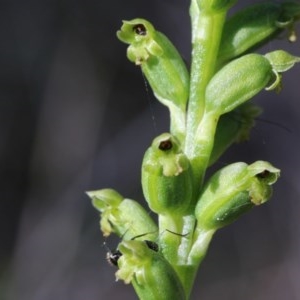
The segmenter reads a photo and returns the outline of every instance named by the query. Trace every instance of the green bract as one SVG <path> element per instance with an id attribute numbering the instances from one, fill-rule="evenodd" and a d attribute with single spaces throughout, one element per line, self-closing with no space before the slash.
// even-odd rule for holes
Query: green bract
<path id="1" fill-rule="evenodd" d="M 270 197 L 272 193 L 271 185 L 275 183 L 279 176 L 280 170 L 274 167 L 267 162 L 262 161 L 258 161 L 250 165 L 240 162 L 232 164 L 223 168 L 214 174 L 209 180 L 205 186 L 200 196 L 196 207 L 195 214 L 198 222 L 196 226 L 206 229 L 217 229 L 234 221 L 243 213 L 247 211 L 254 206 L 266 202 Z"/>
<path id="2" fill-rule="evenodd" d="M 277 50 L 266 54 L 265 56 L 269 61 L 272 66 L 273 69 L 277 72 L 284 72 L 292 68 L 295 64 L 296 63 L 300 62 L 300 57 L 297 57 L 292 55 L 285 51 L 281 50 Z"/>
<path id="3" fill-rule="evenodd" d="M 179 142 L 175 137 L 168 133 L 165 133 L 154 139 L 154 140 L 150 148 L 146 151 L 142 165 L 142 186 L 145 197 L 151 209 L 155 212 L 161 214 L 167 214 L 180 213 L 185 214 L 189 209 L 191 204 L 193 187 L 192 186 L 190 162 L 182 150 Z"/>

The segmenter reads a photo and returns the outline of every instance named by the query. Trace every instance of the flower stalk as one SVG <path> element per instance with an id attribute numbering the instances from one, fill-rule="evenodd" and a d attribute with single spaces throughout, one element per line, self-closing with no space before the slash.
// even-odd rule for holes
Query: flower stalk
<path id="1" fill-rule="evenodd" d="M 295 40 L 294 24 L 300 17 L 300 3 L 294 2 L 253 4 L 227 18 L 228 11 L 238 0 L 191 0 L 190 10 L 192 33 L 192 49 L 190 73 L 176 48 L 169 39 L 148 21 L 140 18 L 124 22 L 117 35 L 120 40 L 128 45 L 127 58 L 141 69 L 149 83 L 157 100 L 169 108 L 170 116 L 170 132 L 157 136 L 144 155 L 141 176 L 144 197 L 149 207 L 157 215 L 158 225 L 154 222 L 145 209 L 136 201 L 125 198 L 114 190 L 106 189 L 88 192 L 94 206 L 100 213 L 100 227 L 105 237 L 115 233 L 122 239 L 113 258 L 113 264 L 117 265 L 116 277 L 127 284 L 131 283 L 140 299 L 145 300 L 189 299 L 195 277 L 215 232 L 237 220 L 244 214 L 269 200 L 273 191 L 273 185 L 280 176 L 280 170 L 264 160 L 251 163 L 237 162 L 230 164 L 219 170 L 209 178 L 205 178 L 206 171 L 233 143 L 247 140 L 256 117 L 261 113 L 261 109 L 248 101 L 263 90 L 280 90 L 282 74 L 300 62 L 300 58 L 280 49 L 266 54 L 251 53 L 250 50 L 256 49 L 286 29 L 288 40 Z"/>

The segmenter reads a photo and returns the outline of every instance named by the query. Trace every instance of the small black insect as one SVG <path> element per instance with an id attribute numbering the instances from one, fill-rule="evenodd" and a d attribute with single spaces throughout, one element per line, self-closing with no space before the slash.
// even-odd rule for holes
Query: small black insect
<path id="1" fill-rule="evenodd" d="M 106 258 L 109 264 L 116 266 L 118 266 L 118 261 L 119 259 L 122 255 L 122 253 L 117 249 L 112 251 L 107 252 Z"/>
<path id="2" fill-rule="evenodd" d="M 118 261 L 122 254 L 120 250 L 117 249 L 112 251 L 107 252 L 106 258 L 110 265 L 118 266 Z M 148 247 L 150 249 L 156 252 L 160 251 L 159 250 L 158 244 L 152 241 L 148 240 L 144 240 L 144 241 Z M 133 240 L 137 237 L 133 238 L 131 239 Z"/>

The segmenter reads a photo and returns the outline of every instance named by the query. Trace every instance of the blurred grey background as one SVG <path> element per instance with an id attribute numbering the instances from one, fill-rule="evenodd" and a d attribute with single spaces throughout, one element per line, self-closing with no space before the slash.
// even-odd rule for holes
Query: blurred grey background
<path id="1" fill-rule="evenodd" d="M 115 33 L 121 25 L 121 20 L 142 17 L 150 19 L 160 31 L 165 32 L 179 49 L 188 63 L 190 59 L 190 28 L 188 11 L 189 1 L 85 0 L 0 0 L 0 166 L 0 300 L 62 300 L 137 299 L 131 287 L 115 281 L 115 269 L 106 263 L 104 241 L 99 230 L 99 218 L 84 191 L 112 187 L 127 197 L 143 201 L 140 185 L 140 166 L 144 151 L 154 137 L 168 129 L 168 114 L 165 108 L 158 104 L 146 86 L 140 70 L 128 61 L 125 56 L 126 46 L 116 39 Z M 275 188 L 273 199 L 267 204 L 246 215 L 237 222 L 217 233 L 200 271 L 191 299 L 265 300 L 300 299 L 300 239 L 299 230 L 300 160 L 299 156 L 300 144 L 300 65 L 284 75 L 282 93 L 263 92 L 255 99 L 265 110 L 252 133 L 250 141 L 233 147 L 218 163 L 220 167 L 227 163 L 238 161 L 252 162 L 259 159 L 268 160 L 282 169 L 282 176 Z M 275 50 L 281 47 L 300 56 L 300 41 L 290 44 L 282 37 L 267 44 L 263 52 Z M 117 239 L 110 238 L 105 241 L 112 248 L 116 246 Z M 241 1 L 237 7 L 241 7 L 254 1 Z"/>

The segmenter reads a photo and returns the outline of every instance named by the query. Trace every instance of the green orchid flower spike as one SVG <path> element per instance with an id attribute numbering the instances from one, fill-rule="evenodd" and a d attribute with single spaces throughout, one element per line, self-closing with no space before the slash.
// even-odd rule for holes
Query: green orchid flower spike
<path id="1" fill-rule="evenodd" d="M 139 298 L 143 300 L 189 300 L 198 269 L 208 250 L 209 245 L 216 231 L 236 221 L 245 214 L 265 203 L 272 197 L 274 185 L 280 176 L 280 170 L 267 161 L 259 161 L 249 164 L 245 162 L 233 162 L 215 172 L 211 177 L 206 177 L 207 169 L 215 163 L 232 144 L 248 140 L 256 118 L 262 111 L 258 105 L 250 102 L 261 91 L 268 91 L 275 97 L 282 87 L 283 74 L 300 62 L 300 57 L 279 49 L 265 54 L 252 52 L 275 37 L 282 36 L 293 42 L 297 37 L 295 24 L 300 18 L 300 3 L 296 1 L 270 2 L 253 4 L 228 16 L 228 11 L 239 1 L 235 0 L 191 0 L 190 7 L 192 47 L 190 73 L 178 51 L 169 39 L 148 21 L 140 18 L 124 21 L 116 36 L 127 45 L 127 58 L 140 68 L 158 100 L 170 110 L 170 132 L 158 135 L 146 151 L 142 162 L 141 183 L 144 197 L 149 208 L 145 209 L 139 202 L 125 198 L 113 189 L 96 190 L 87 193 L 96 209 L 100 212 L 100 229 L 105 237 L 115 233 L 121 240 L 116 251 L 108 254 L 108 260 L 117 267 L 116 278 L 132 285 Z M 157 224 L 150 216 L 150 211 L 157 216 Z"/>

